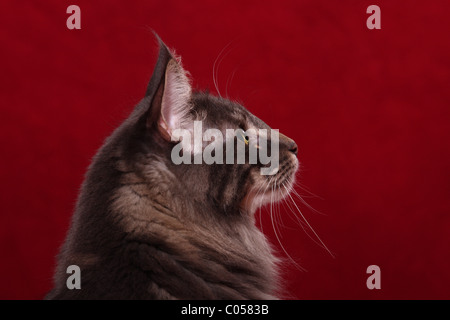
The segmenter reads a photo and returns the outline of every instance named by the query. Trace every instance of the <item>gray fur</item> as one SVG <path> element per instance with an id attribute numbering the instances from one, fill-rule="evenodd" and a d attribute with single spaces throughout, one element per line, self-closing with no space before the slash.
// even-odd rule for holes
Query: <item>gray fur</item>
<path id="1" fill-rule="evenodd" d="M 83 183 L 70 228 L 58 258 L 53 290 L 47 295 L 47 299 L 275 299 L 279 288 L 277 268 L 278 261 L 265 237 L 255 225 L 254 210 L 266 202 L 265 198 L 254 205 L 256 190 L 266 186 L 271 187 L 270 177 L 259 175 L 259 165 L 173 165 L 169 154 L 174 144 L 166 139 L 158 126 L 166 68 L 170 60 L 176 60 L 159 38 L 160 54 L 145 97 L 136 107 L 128 119 L 107 139 L 94 158 Z M 201 92 L 191 94 L 188 113 L 191 120 L 202 119 L 207 126 L 218 128 L 269 127 L 239 104 Z M 295 143 L 284 136 L 281 141 L 279 180 L 292 178 L 298 166 Z M 81 290 L 70 290 L 65 286 L 68 275 L 65 271 L 69 265 L 78 265 L 81 269 Z"/>

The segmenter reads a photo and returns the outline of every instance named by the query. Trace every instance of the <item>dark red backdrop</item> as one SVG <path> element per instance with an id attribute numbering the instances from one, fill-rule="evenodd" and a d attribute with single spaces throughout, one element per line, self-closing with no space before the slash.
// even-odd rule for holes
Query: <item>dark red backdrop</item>
<path id="1" fill-rule="evenodd" d="M 3 1 L 0 14 L 1 108 L 0 118 L 1 134 L 0 298 L 40 299 L 50 287 L 55 256 L 66 232 L 80 183 L 91 158 L 104 139 L 142 97 L 155 61 L 156 46 L 149 29 L 154 28 L 168 45 L 175 48 L 194 78 L 196 87 L 213 89 L 212 67 L 222 48 L 227 54 L 220 64 L 218 78 L 220 92 L 241 101 L 254 113 L 297 141 L 300 149 L 299 157 L 303 165 L 300 182 L 320 197 L 306 198 L 322 215 L 303 207 L 306 217 L 334 254 L 334 258 L 316 244 L 285 215 L 281 239 L 286 249 L 308 272 L 301 272 L 288 265 L 284 271 L 287 290 L 294 298 L 372 299 L 377 298 L 450 298 L 450 196 L 449 106 L 450 102 L 450 25 L 448 1 L 298 1 L 116 1 L 54 1 Z M 82 29 L 73 31 L 66 29 L 66 7 L 71 4 L 80 5 L 82 12 Z M 382 30 L 366 29 L 366 9 L 371 3 L 381 6 Z M 365 269 L 372 264 L 381 266 L 381 290 L 367 290 Z M 264 215 L 264 229 L 277 246 L 269 218 Z"/>

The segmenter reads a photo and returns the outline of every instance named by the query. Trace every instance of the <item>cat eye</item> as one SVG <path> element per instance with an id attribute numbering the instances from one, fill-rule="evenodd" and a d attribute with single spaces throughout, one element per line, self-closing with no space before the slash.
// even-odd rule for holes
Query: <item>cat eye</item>
<path id="1" fill-rule="evenodd" d="M 242 141 L 247 145 L 249 144 L 249 139 L 245 134 L 243 129 L 240 128 L 235 131 L 237 131 L 237 135 L 236 135 L 238 139 Z"/>

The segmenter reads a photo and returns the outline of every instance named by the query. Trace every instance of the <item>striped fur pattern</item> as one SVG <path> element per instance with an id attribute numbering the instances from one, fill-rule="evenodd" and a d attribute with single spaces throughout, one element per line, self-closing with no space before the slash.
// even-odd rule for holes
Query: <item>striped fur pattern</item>
<path id="1" fill-rule="evenodd" d="M 53 290 L 47 295 L 47 299 L 273 299 L 279 297 L 278 262 L 268 241 L 255 225 L 254 211 L 275 197 L 282 198 L 291 186 L 298 166 L 295 142 L 280 134 L 280 171 L 274 176 L 260 176 L 260 164 L 191 164 L 174 165 L 169 156 L 174 143 L 168 139 L 172 124 L 189 126 L 194 120 L 202 120 L 204 126 L 224 130 L 228 128 L 270 128 L 239 104 L 202 92 L 191 92 L 186 74 L 169 74 L 169 72 L 184 72 L 179 62 L 160 40 L 160 54 L 146 96 L 123 123 L 105 142 L 94 158 L 85 177 L 68 234 L 58 257 Z M 68 290 L 66 285 L 68 265 L 78 265 L 81 270 L 81 289 Z M 168 91 L 172 96 L 164 97 Z"/>

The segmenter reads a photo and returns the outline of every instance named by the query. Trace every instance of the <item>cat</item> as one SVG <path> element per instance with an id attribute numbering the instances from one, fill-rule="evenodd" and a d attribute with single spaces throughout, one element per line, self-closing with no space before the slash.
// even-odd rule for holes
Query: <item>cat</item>
<path id="1" fill-rule="evenodd" d="M 273 175 L 261 175 L 259 168 L 266 166 L 261 163 L 251 164 L 247 161 L 243 164 L 174 164 L 170 154 L 177 141 L 172 141 L 176 127 L 191 128 L 194 120 L 201 120 L 204 127 L 240 129 L 261 128 L 270 130 L 269 126 L 252 114 L 240 104 L 206 92 L 193 90 L 189 74 L 184 69 L 179 59 L 155 33 L 159 46 L 159 55 L 145 95 L 129 116 L 106 140 L 93 159 L 83 182 L 67 236 L 58 256 L 53 289 L 47 294 L 46 299 L 279 299 L 281 294 L 279 268 L 280 261 L 264 234 L 256 227 L 254 214 L 256 209 L 273 200 L 279 200 L 292 190 L 295 174 L 299 166 L 297 158 L 297 146 L 293 140 L 279 133 L 279 171 Z M 81 289 L 68 289 L 66 282 L 69 276 L 67 269 L 72 264 L 81 269 Z"/>

